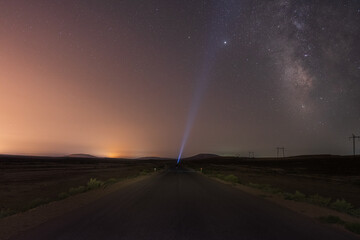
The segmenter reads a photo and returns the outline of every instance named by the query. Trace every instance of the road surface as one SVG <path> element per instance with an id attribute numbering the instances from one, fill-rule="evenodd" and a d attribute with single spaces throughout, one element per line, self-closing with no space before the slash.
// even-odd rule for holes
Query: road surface
<path id="1" fill-rule="evenodd" d="M 74 239 L 78 240 L 121 239 L 226 239 L 292 239 L 303 239 L 349 240 L 358 238 L 351 234 L 341 230 L 334 229 L 329 226 L 321 224 L 314 220 L 288 210 L 265 200 L 240 191 L 231 186 L 220 183 L 200 174 L 183 169 L 170 169 L 163 173 L 152 176 L 142 181 L 127 186 L 77 210 L 47 222 L 35 228 L 20 234 L 12 239 L 61 240 Z"/>

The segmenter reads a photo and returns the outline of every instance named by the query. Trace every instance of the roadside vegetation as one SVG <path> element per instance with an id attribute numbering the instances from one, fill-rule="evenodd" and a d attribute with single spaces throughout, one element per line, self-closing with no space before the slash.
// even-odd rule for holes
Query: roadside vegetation
<path id="1" fill-rule="evenodd" d="M 0 209 L 0 219 L 20 212 L 24 212 L 42 205 L 44 205 L 54 201 L 59 201 L 78 194 L 87 192 L 96 189 L 102 188 L 104 189 L 114 184 L 126 179 L 127 178 L 111 178 L 105 181 L 101 181 L 95 178 L 90 178 L 86 184 L 87 185 L 83 185 L 76 187 L 72 187 L 67 190 L 69 191 L 59 193 L 57 197 L 53 199 L 45 198 L 37 198 L 33 200 L 18 210 L 14 210 L 7 208 Z M 146 175 L 152 172 L 148 168 L 140 171 L 138 175 L 134 176 L 134 177 Z"/>
<path id="2" fill-rule="evenodd" d="M 334 216 L 330 215 L 325 217 L 320 217 L 319 220 L 324 223 L 331 224 L 335 224 L 344 226 L 346 229 L 357 234 L 360 234 L 360 224 L 358 223 L 352 223 L 343 221 L 342 219 L 337 216 Z"/>
<path id="3" fill-rule="evenodd" d="M 238 183 L 240 183 L 238 177 L 237 177 L 233 175 L 232 174 L 228 175 L 217 174 L 216 177 L 222 180 L 233 183 L 233 184 Z"/>
<path id="4" fill-rule="evenodd" d="M 268 184 L 259 184 L 250 182 L 246 183 L 242 182 L 238 177 L 232 174 L 226 175 L 217 172 L 209 171 L 203 171 L 201 172 L 209 176 L 214 177 L 233 184 L 240 184 L 263 191 L 264 192 L 274 194 L 279 196 L 283 198 L 283 199 L 301 202 L 305 202 L 323 207 L 329 208 L 335 210 L 339 212 L 348 214 L 355 217 L 360 218 L 360 208 L 355 208 L 352 204 L 348 202 L 344 199 L 338 199 L 334 200 L 330 198 L 322 196 L 318 194 L 312 195 L 307 195 L 297 190 L 292 193 L 284 191 L 276 187 L 274 187 Z M 348 230 L 360 235 L 360 223 L 352 223 L 343 221 L 338 216 L 330 216 L 318 218 L 323 223 L 335 224 L 342 225 Z"/>

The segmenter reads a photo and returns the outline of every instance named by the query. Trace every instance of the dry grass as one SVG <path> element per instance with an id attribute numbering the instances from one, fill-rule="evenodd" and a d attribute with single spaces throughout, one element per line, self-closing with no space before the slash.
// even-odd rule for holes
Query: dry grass
<path id="1" fill-rule="evenodd" d="M 156 162 L 146 161 L 127 161 L 100 159 L 76 159 L 66 158 L 62 159 L 46 158 L 36 159 L 22 158 L 8 159 L 0 158 L 1 172 L 2 176 L 0 179 L 0 219 L 18 212 L 23 211 L 54 201 L 65 199 L 72 195 L 81 193 L 100 187 L 106 187 L 119 181 L 137 176 L 142 172 L 151 172 L 155 166 L 160 170 L 167 163 L 163 161 Z"/>

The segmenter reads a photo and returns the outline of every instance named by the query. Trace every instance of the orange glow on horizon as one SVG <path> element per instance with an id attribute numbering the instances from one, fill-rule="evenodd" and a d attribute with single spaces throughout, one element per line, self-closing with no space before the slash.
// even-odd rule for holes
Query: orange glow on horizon
<path id="1" fill-rule="evenodd" d="M 117 153 L 108 153 L 106 156 L 106 157 L 111 158 L 121 158 L 121 154 Z"/>

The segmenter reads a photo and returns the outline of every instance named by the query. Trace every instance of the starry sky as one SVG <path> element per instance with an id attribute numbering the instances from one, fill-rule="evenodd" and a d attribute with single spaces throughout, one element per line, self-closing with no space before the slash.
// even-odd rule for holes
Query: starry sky
<path id="1" fill-rule="evenodd" d="M 129 157 L 152 156 L 176 157 L 184 141 L 184 156 L 207 152 L 224 155 L 247 156 L 248 151 L 254 151 L 256 156 L 276 156 L 276 147 L 285 147 L 286 155 L 311 154 L 352 154 L 352 145 L 348 137 L 353 133 L 360 135 L 360 0 L 329 1 L 263 0 L 215 0 L 211 1 L 127 0 L 120 1 L 82 0 L 2 0 L 0 4 L 0 153 L 17 154 L 57 155 L 83 153 L 112 157 Z"/>

